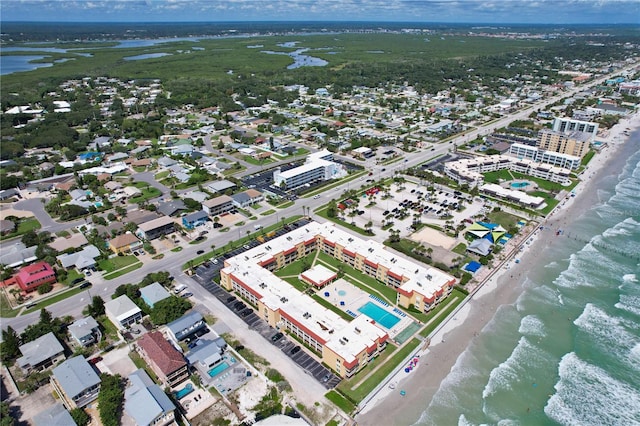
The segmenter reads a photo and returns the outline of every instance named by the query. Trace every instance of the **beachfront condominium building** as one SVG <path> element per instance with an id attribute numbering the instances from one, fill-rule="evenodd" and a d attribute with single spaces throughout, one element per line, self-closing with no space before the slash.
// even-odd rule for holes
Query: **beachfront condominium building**
<path id="1" fill-rule="evenodd" d="M 566 117 L 561 118 L 559 117 L 555 117 L 553 122 L 552 129 L 553 131 L 567 133 L 576 131 L 588 133 L 591 135 L 591 141 L 597 135 L 599 124 L 594 122 L 585 121 Z"/>
<path id="2" fill-rule="evenodd" d="M 580 165 L 581 161 L 580 157 L 567 154 L 544 150 L 527 145 L 515 143 L 510 146 L 509 154 L 519 159 L 527 159 L 536 162 L 548 164 L 562 168 L 569 169 L 577 169 Z"/>
<path id="3" fill-rule="evenodd" d="M 508 170 L 513 171 L 554 182 L 565 184 L 570 183 L 570 169 L 534 161 L 539 150 L 531 146 L 520 144 L 512 144 L 522 146 L 522 155 L 513 157 L 504 155 L 484 156 L 473 157 L 445 163 L 444 167 L 444 171 L 446 175 L 460 184 L 466 184 L 472 187 L 478 187 L 482 185 L 484 181 L 483 173 L 501 170 Z"/>
<path id="4" fill-rule="evenodd" d="M 308 155 L 305 164 L 285 171 L 278 168 L 274 171 L 274 185 L 282 189 L 294 189 L 309 184 L 342 177 L 347 174 L 345 167 L 338 163 L 333 162 L 333 154 L 327 149 Z"/>
<path id="5" fill-rule="evenodd" d="M 537 147 L 542 150 L 565 154 L 582 158 L 589 150 L 592 138 L 590 133 L 575 131 L 564 133 L 566 132 L 559 132 L 547 129 L 543 129 L 538 134 L 538 138 Z"/>
<path id="6" fill-rule="evenodd" d="M 323 362 L 343 377 L 350 377 L 366 365 L 384 349 L 389 335 L 388 330 L 365 315 L 357 315 L 351 322 L 318 303 L 312 298 L 270 272 L 277 270 L 318 250 L 396 290 L 396 303 L 408 309 L 411 304 L 422 312 L 427 312 L 450 293 L 456 281 L 454 277 L 435 268 L 415 263 L 386 250 L 382 244 L 371 240 L 363 240 L 337 228 L 330 223 L 321 224 L 311 223 L 225 261 L 225 266 L 220 273 L 220 285 L 230 291 L 235 291 L 255 307 L 259 316 L 273 326 L 287 331 L 319 354 Z"/>

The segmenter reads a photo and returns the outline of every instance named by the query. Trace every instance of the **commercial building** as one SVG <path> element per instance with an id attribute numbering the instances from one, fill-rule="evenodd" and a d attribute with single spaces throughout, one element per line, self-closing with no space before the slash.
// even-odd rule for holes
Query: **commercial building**
<path id="1" fill-rule="evenodd" d="M 598 132 L 599 125 L 598 123 L 580 120 L 564 117 L 565 118 L 555 117 L 553 123 L 552 130 L 556 132 L 560 132 L 564 133 L 577 131 L 587 133 L 591 135 L 591 141 L 595 138 Z"/>
<path id="2" fill-rule="evenodd" d="M 482 185 L 484 178 L 483 173 L 501 170 L 509 170 L 554 182 L 565 184 L 570 183 L 570 170 L 565 168 L 555 166 L 534 161 L 530 157 L 535 157 L 536 148 L 525 145 L 518 144 L 518 146 L 522 146 L 525 153 L 529 158 L 518 158 L 510 156 L 501 155 L 489 156 L 481 156 L 445 163 L 444 167 L 444 171 L 446 175 L 460 184 L 466 184 L 473 187 Z"/>
<path id="3" fill-rule="evenodd" d="M 503 199 L 507 201 L 522 205 L 526 207 L 537 209 L 543 207 L 545 200 L 543 197 L 531 196 L 522 191 L 509 189 L 496 184 L 484 184 L 479 187 L 481 191 L 489 195 Z"/>
<path id="4" fill-rule="evenodd" d="M 64 406 L 69 410 L 76 408 L 81 408 L 87 405 L 98 397 L 101 382 L 99 377 L 83 356 L 78 356 L 67 360 L 52 370 L 51 385 L 58 394 Z"/>
<path id="5" fill-rule="evenodd" d="M 305 164 L 298 167 L 283 171 L 279 168 L 274 171 L 274 185 L 282 189 L 294 189 L 309 184 L 342 177 L 347 174 L 346 170 L 343 165 L 333 162 L 333 155 L 330 151 L 326 150 L 307 155 Z"/>
<path id="6" fill-rule="evenodd" d="M 264 200 L 264 196 L 261 192 L 254 189 L 248 189 L 248 190 L 232 195 L 231 197 L 233 200 L 233 204 L 239 208 L 245 208 L 249 207 L 254 204 L 260 202 Z"/>
<path id="7" fill-rule="evenodd" d="M 589 151 L 592 138 L 590 133 L 575 131 L 565 133 L 547 129 L 543 129 L 538 134 L 538 140 L 537 147 L 541 150 L 570 155 L 581 158 Z"/>
<path id="8" fill-rule="evenodd" d="M 549 164 L 562 168 L 569 169 L 576 169 L 580 166 L 581 158 L 576 156 L 550 151 L 541 150 L 539 148 L 517 143 L 513 143 L 509 151 L 509 155 L 513 156 L 520 159 L 527 159 L 535 162 Z"/>
<path id="9" fill-rule="evenodd" d="M 384 349 L 389 336 L 387 331 L 364 315 L 359 315 L 351 321 L 347 321 L 331 310 L 324 307 L 283 280 L 270 273 L 287 265 L 317 250 L 335 258 L 393 288 L 397 291 L 397 304 L 406 308 L 411 305 L 423 312 L 427 312 L 450 293 L 456 281 L 454 277 L 434 268 L 417 264 L 388 252 L 383 245 L 371 240 L 363 240 L 337 228 L 329 223 L 321 224 L 313 222 L 225 261 L 225 266 L 221 271 L 220 285 L 236 292 L 257 308 L 258 315 L 274 327 L 286 330 L 321 355 L 322 361 L 343 377 L 350 377 L 366 365 Z"/>

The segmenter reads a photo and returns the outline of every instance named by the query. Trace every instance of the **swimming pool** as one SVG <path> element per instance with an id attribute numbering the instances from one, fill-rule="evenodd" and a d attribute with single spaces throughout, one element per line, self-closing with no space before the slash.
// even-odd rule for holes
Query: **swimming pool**
<path id="1" fill-rule="evenodd" d="M 229 368 L 229 364 L 226 362 L 222 362 L 222 363 L 216 366 L 212 369 L 208 371 L 208 373 L 210 377 L 214 377 L 219 374 L 221 373 L 228 368 Z"/>
<path id="2" fill-rule="evenodd" d="M 180 399 L 184 397 L 193 391 L 193 385 L 190 383 L 188 383 L 184 388 L 178 391 L 174 392 L 175 397 L 178 399 Z"/>
<path id="3" fill-rule="evenodd" d="M 514 188 L 522 188 L 526 187 L 530 185 L 528 182 L 513 182 L 515 183 L 511 183 L 511 187 Z"/>
<path id="4" fill-rule="evenodd" d="M 358 311 L 372 319 L 386 328 L 389 329 L 393 328 L 401 319 L 390 313 L 381 307 L 372 302 L 368 302 L 360 307 Z"/>

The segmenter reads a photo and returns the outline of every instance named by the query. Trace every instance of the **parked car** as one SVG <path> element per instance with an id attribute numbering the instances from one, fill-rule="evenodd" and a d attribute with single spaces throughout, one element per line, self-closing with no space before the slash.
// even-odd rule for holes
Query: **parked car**
<path id="1" fill-rule="evenodd" d="M 236 300 L 236 297 L 234 296 L 229 296 L 226 300 L 227 303 L 231 303 L 231 302 Z"/>
<path id="2" fill-rule="evenodd" d="M 295 354 L 301 350 L 301 347 L 299 346 L 295 346 L 290 352 L 291 354 Z"/>
<path id="3" fill-rule="evenodd" d="M 284 336 L 283 333 L 279 332 L 272 336 L 271 340 L 274 342 L 278 341 L 279 340 Z"/>
<path id="4" fill-rule="evenodd" d="M 89 282 L 85 282 L 83 283 L 78 287 L 81 288 L 87 288 L 93 285 Z"/>
<path id="5" fill-rule="evenodd" d="M 193 293 L 189 292 L 182 294 L 181 297 L 186 298 L 192 297 L 193 295 Z"/>
<path id="6" fill-rule="evenodd" d="M 89 364 L 94 365 L 103 360 L 104 359 L 100 356 L 99 356 L 92 358 L 88 360 Z"/>
<path id="7" fill-rule="evenodd" d="M 84 281 L 85 281 L 85 279 L 80 277 L 75 279 L 71 282 L 71 285 L 79 284 L 80 283 Z"/>
<path id="8" fill-rule="evenodd" d="M 330 374 L 325 374 L 322 379 L 322 382 L 327 383 L 330 378 Z"/>
<path id="9" fill-rule="evenodd" d="M 204 254 L 204 250 L 198 250 L 197 252 L 197 256 L 198 255 Z"/>

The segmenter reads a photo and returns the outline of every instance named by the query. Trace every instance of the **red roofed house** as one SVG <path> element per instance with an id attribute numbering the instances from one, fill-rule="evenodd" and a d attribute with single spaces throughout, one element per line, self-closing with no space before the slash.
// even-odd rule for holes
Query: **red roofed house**
<path id="1" fill-rule="evenodd" d="M 44 262 L 39 262 L 34 264 L 26 266 L 20 269 L 20 271 L 14 276 L 15 280 L 21 289 L 26 292 L 30 292 L 36 290 L 41 285 L 48 283 L 56 283 L 56 276 L 54 271 L 48 263 Z"/>
<path id="2" fill-rule="evenodd" d="M 190 376 L 187 368 L 187 364 L 182 354 L 177 350 L 163 337 L 162 333 L 156 331 L 144 335 L 138 342 L 139 351 L 141 355 L 166 386 L 172 387 L 185 380 Z"/>

